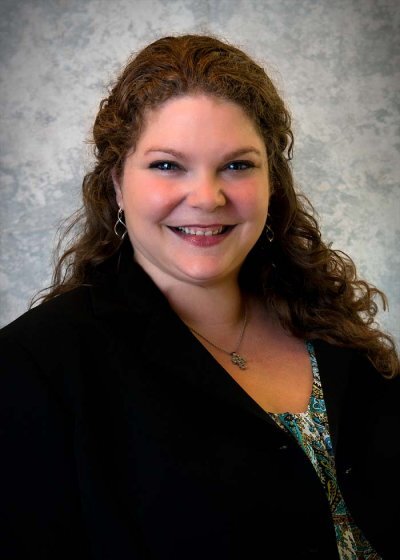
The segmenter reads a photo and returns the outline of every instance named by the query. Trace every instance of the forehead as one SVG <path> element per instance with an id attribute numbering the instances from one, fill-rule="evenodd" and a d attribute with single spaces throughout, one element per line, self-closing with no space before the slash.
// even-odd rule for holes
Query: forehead
<path id="1" fill-rule="evenodd" d="M 144 121 L 146 122 L 155 115 L 165 112 L 173 111 L 175 109 L 180 110 L 185 107 L 196 107 L 200 105 L 204 105 L 212 106 L 216 108 L 223 107 L 229 108 L 229 107 L 252 121 L 253 120 L 247 113 L 243 107 L 238 103 L 229 99 L 208 93 L 199 91 L 199 92 L 186 93 L 186 94 L 174 96 L 157 105 L 149 107 L 144 111 Z"/>
<path id="2" fill-rule="evenodd" d="M 229 137 L 232 141 L 247 140 L 251 139 L 258 143 L 263 143 L 262 137 L 255 122 L 238 103 L 218 97 L 202 93 L 173 97 L 157 107 L 148 109 L 144 115 L 144 121 L 138 144 L 142 143 L 156 135 L 167 138 L 176 135 L 183 136 L 186 140 L 192 137 L 197 137 L 211 140 L 215 136 L 228 141 Z"/>

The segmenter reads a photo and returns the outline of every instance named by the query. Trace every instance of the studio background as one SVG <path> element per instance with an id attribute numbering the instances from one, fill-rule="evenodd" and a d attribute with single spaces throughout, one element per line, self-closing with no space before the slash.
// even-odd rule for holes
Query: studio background
<path id="1" fill-rule="evenodd" d="M 160 36 L 173 33 L 210 32 L 236 44 L 248 52 L 269 70 L 292 111 L 295 135 L 294 175 L 298 186 L 312 200 L 319 215 L 325 240 L 353 256 L 361 275 L 385 291 L 389 298 L 390 312 L 379 314 L 379 322 L 400 341 L 400 254 L 400 119 L 399 115 L 400 97 L 400 3 L 395 0 L 20 0 L 0 0 L 1 130 L 0 189 L 0 325 L 6 324 L 26 310 L 33 294 L 50 284 L 53 251 L 58 224 L 80 206 L 81 181 L 91 162 L 91 147 L 86 143 L 100 101 L 106 94 L 106 89 L 130 54 Z"/>

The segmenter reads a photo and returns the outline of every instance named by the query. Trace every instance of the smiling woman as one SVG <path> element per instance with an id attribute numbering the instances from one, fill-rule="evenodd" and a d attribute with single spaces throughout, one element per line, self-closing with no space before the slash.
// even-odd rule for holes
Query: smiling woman
<path id="1" fill-rule="evenodd" d="M 400 499 L 397 475 L 400 465 L 399 363 L 391 337 L 376 328 L 377 299 L 386 302 L 384 294 L 358 277 L 351 259 L 323 243 L 310 203 L 294 190 L 290 162 L 293 141 L 289 113 L 264 69 L 237 48 L 209 36 L 162 37 L 130 60 L 100 108 L 93 128 L 96 162 L 83 181 L 83 208 L 69 226 L 77 235 L 58 260 L 52 285 L 37 306 L 0 332 L 0 413 L 2 461 L 2 526 L 7 529 L 0 543 L 1 558 L 83 559 L 233 560 L 258 558 L 262 550 L 268 559 L 393 560 L 398 556 L 397 532 L 400 519 Z"/>

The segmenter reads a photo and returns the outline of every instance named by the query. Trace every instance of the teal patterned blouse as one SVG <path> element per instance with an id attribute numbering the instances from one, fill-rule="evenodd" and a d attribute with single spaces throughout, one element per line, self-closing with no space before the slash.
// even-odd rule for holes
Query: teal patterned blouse
<path id="1" fill-rule="evenodd" d="M 313 386 L 312 393 L 307 411 L 302 413 L 283 413 L 270 415 L 278 425 L 293 436 L 302 448 L 312 463 L 326 492 L 330 507 L 334 524 L 339 555 L 341 560 L 383 560 L 380 556 L 375 552 L 351 517 L 348 511 L 337 482 L 333 450 L 330 435 L 326 410 L 317 362 L 312 344 L 307 341 L 307 347 L 310 357 L 313 375 Z"/>

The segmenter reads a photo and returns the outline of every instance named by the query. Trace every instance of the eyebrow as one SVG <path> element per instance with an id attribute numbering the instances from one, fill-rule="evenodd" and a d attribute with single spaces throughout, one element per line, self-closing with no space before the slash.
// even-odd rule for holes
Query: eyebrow
<path id="1" fill-rule="evenodd" d="M 223 155 L 223 159 L 227 160 L 232 159 L 248 154 L 252 153 L 260 157 L 262 157 L 261 151 L 251 146 L 246 146 L 225 154 Z M 146 150 L 145 155 L 147 155 L 153 152 L 157 152 L 166 153 L 171 155 L 179 159 L 187 159 L 187 157 L 184 153 L 169 147 L 153 147 Z"/>

